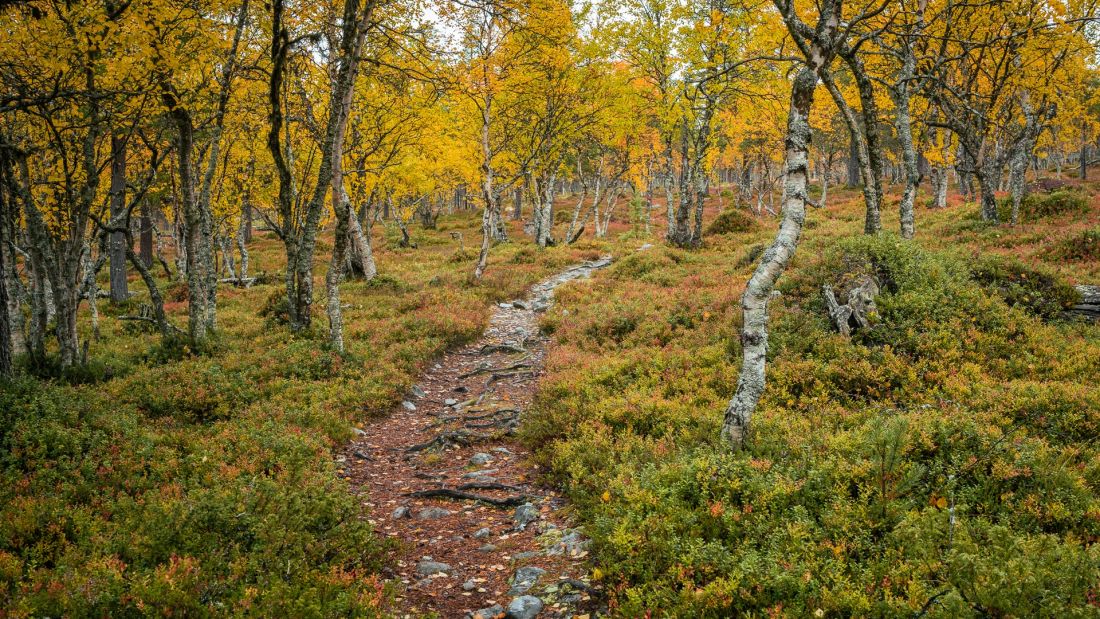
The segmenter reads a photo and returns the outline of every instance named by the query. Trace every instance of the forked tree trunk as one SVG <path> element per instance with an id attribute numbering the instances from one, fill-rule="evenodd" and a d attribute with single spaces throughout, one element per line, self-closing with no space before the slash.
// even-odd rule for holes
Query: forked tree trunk
<path id="1" fill-rule="evenodd" d="M 581 212 L 584 206 L 587 195 L 587 185 L 583 185 L 581 192 L 581 196 L 573 210 L 569 228 L 565 237 L 565 241 L 568 245 L 576 241 L 576 232 Z"/>
<path id="2" fill-rule="evenodd" d="M 750 426 L 751 418 L 765 387 L 766 356 L 768 340 L 768 305 L 774 285 L 787 266 L 796 249 L 804 222 L 808 172 L 808 151 L 812 133 L 809 122 L 809 114 L 817 79 L 814 71 L 808 67 L 800 70 L 793 82 L 785 143 L 785 182 L 782 207 L 783 219 L 773 244 L 764 253 L 742 296 L 743 324 L 741 339 L 743 348 L 742 362 L 736 393 L 725 411 L 722 436 L 735 449 L 742 447 Z"/>
<path id="3" fill-rule="evenodd" d="M 979 188 L 982 220 L 991 223 L 998 223 L 999 219 L 995 194 L 997 181 L 1000 175 L 1001 168 L 994 155 L 987 153 L 985 160 L 976 172 Z"/>

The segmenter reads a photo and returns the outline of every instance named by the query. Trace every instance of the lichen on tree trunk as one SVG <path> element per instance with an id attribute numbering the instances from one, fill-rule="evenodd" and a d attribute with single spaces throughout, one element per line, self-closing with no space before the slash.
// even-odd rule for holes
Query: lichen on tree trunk
<path id="1" fill-rule="evenodd" d="M 742 304 L 744 320 L 741 334 L 743 357 L 736 393 L 726 409 L 722 431 L 723 438 L 735 449 L 742 446 L 749 428 L 751 417 L 764 390 L 765 382 L 766 354 L 768 343 L 768 305 L 775 283 L 785 269 L 796 249 L 805 217 L 808 175 L 808 150 L 811 139 L 809 113 L 817 80 L 815 72 L 809 67 L 800 70 L 793 82 L 785 145 L 785 179 L 782 209 L 783 219 L 773 244 L 765 251 L 742 296 Z"/>

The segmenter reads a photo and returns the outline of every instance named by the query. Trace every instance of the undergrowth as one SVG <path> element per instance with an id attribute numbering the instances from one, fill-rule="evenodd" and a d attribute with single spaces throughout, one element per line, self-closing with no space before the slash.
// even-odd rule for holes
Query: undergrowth
<path id="1" fill-rule="evenodd" d="M 129 329 L 114 318 L 114 307 L 101 303 L 101 338 L 93 341 L 84 311 L 80 335 L 90 342 L 88 363 L 62 373 L 49 354 L 22 363 L 38 377 L 0 386 L 0 616 L 240 616 L 324 617 L 381 615 L 389 594 L 380 574 L 385 548 L 364 517 L 361 503 L 346 488 L 331 452 L 374 415 L 387 411 L 402 397 L 425 363 L 443 350 L 473 340 L 485 326 L 492 302 L 517 297 L 540 278 L 597 253 L 591 245 L 525 254 L 520 243 L 496 247 L 483 285 L 468 284 L 472 264 L 450 260 L 458 246 L 448 233 L 417 230 L 422 249 L 393 251 L 378 239 L 379 276 L 370 282 L 350 281 L 342 287 L 347 355 L 337 355 L 325 346 L 323 306 L 314 306 L 314 330 L 294 335 L 286 325 L 281 250 L 277 240 L 257 235 L 251 249 L 253 269 L 277 274 L 250 289 L 219 288 L 219 329 L 211 345 L 197 349 L 181 337 L 163 343 L 153 331 Z M 176 325 L 186 325 L 186 287 L 162 280 L 169 317 Z M 471 239 L 481 218 L 474 213 L 443 218 L 447 230 L 461 229 Z M 140 281 L 130 280 L 130 289 L 146 300 Z"/>
<path id="2" fill-rule="evenodd" d="M 1094 439 L 1100 423 L 1100 336 L 1097 327 L 1060 319 L 1076 293 L 1050 266 L 1005 255 L 972 255 L 987 233 L 958 229 L 956 209 L 920 222 L 923 240 L 905 241 L 891 234 L 858 235 L 859 218 L 826 214 L 804 240 L 772 303 L 768 382 L 746 449 L 734 454 L 718 440 L 722 413 L 735 388 L 740 354 L 740 291 L 759 258 L 760 235 L 732 234 L 696 253 L 660 248 L 628 255 L 586 287 L 566 287 L 544 324 L 558 342 L 524 433 L 555 481 L 564 485 L 593 541 L 596 569 L 616 615 L 684 617 L 777 616 L 1095 616 L 1100 598 L 1100 451 Z M 872 327 L 847 340 L 830 329 L 821 295 L 822 284 L 842 286 L 862 274 L 873 274 L 882 284 Z M 843 211 L 858 210 L 855 193 Z"/>

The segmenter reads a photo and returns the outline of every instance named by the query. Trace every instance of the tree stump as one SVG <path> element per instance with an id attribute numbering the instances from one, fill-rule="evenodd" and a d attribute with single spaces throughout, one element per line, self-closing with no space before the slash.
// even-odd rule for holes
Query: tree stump
<path id="1" fill-rule="evenodd" d="M 848 297 L 848 304 L 840 305 L 831 286 L 827 284 L 822 287 L 830 320 L 839 333 L 846 336 L 850 336 L 852 332 L 862 329 L 869 329 L 871 325 L 870 316 L 878 311 L 873 298 L 879 293 L 880 287 L 875 278 L 870 276 L 863 276 L 849 292 Z"/>

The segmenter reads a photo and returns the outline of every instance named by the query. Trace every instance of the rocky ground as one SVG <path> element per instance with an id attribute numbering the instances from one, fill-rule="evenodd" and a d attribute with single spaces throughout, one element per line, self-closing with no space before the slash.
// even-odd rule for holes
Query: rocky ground
<path id="1" fill-rule="evenodd" d="M 399 586 L 396 613 L 412 617 L 435 612 L 441 617 L 499 618 L 583 617 L 599 611 L 599 593 L 587 582 L 587 541 L 564 514 L 565 501 L 552 489 L 538 484 L 539 470 L 512 436 L 531 400 L 549 343 L 538 333 L 537 316 L 551 306 L 554 288 L 610 264 L 610 257 L 573 267 L 533 287 L 526 299 L 500 304 L 481 340 L 439 358 L 394 413 L 370 425 L 338 456 L 354 491 L 362 497 L 377 531 L 397 541 L 391 577 Z"/>

